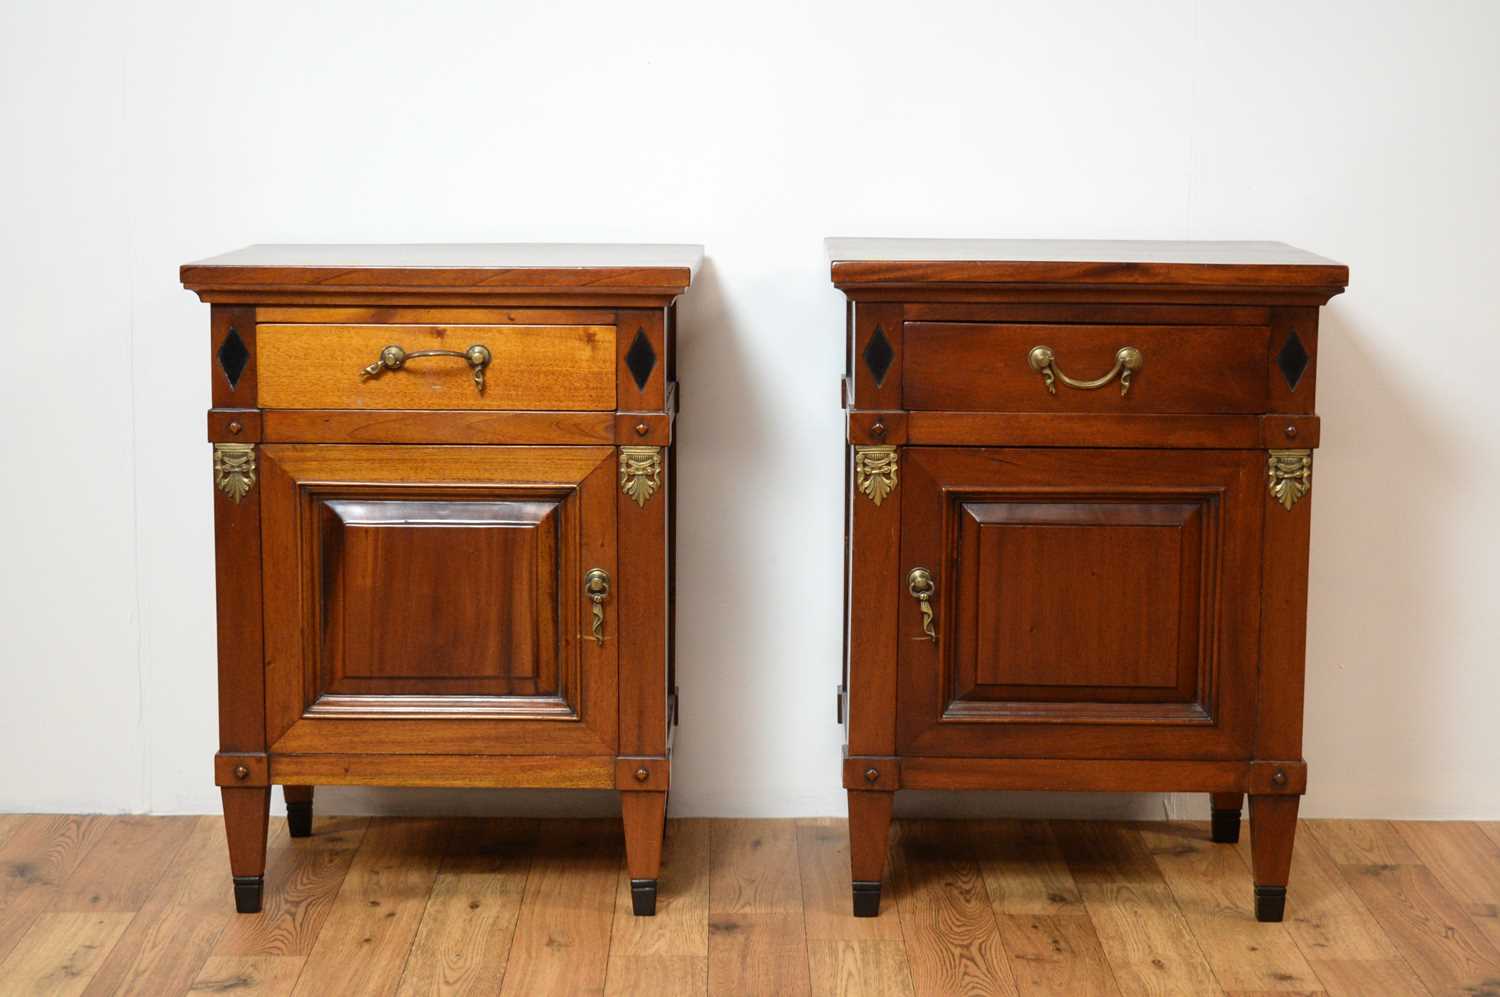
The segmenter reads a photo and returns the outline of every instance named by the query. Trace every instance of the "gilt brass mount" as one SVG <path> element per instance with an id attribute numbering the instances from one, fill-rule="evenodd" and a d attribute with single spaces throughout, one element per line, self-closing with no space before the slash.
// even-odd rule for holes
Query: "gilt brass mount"
<path id="1" fill-rule="evenodd" d="M 401 346 L 392 344 L 383 348 L 377 360 L 361 370 L 361 378 L 366 379 L 377 376 L 387 370 L 398 371 L 410 360 L 428 357 L 452 357 L 465 360 L 472 369 L 476 389 L 482 396 L 485 386 L 485 371 L 492 358 L 490 350 L 482 345 L 476 344 L 463 351 L 433 349 L 407 352 Z"/>
<path id="2" fill-rule="evenodd" d="M 659 487 L 662 467 L 661 448 L 657 446 L 621 446 L 619 450 L 619 477 L 620 485 L 625 494 L 642 507 L 655 493 Z"/>
<path id="3" fill-rule="evenodd" d="M 924 567 L 917 567 L 912 569 L 908 576 L 908 588 L 911 595 L 918 600 L 922 616 L 922 627 L 925 638 L 937 643 L 937 636 L 935 630 L 935 616 L 931 601 L 936 586 L 930 572 Z"/>
<path id="4" fill-rule="evenodd" d="M 1060 380 L 1069 387 L 1080 390 L 1094 390 L 1106 386 L 1118 376 L 1121 386 L 1121 396 L 1127 395 L 1131 386 L 1133 373 L 1143 366 L 1143 354 L 1137 347 L 1123 346 L 1117 351 L 1114 367 L 1103 376 L 1093 380 L 1083 381 L 1069 377 L 1057 367 L 1055 351 L 1049 346 L 1039 345 L 1032 348 L 1028 355 L 1028 361 L 1032 369 L 1040 373 L 1050 394 L 1056 395 L 1056 380 Z"/>
<path id="5" fill-rule="evenodd" d="M 214 477 L 216 487 L 233 501 L 238 504 L 253 487 L 257 479 L 255 444 L 229 443 L 216 443 L 214 447 Z"/>
<path id="6" fill-rule="evenodd" d="M 1291 510 L 1297 501 L 1309 494 L 1311 485 L 1312 451 L 1308 449 L 1273 449 L 1268 451 L 1268 482 L 1271 495 L 1287 510 Z"/>
<path id="7" fill-rule="evenodd" d="M 899 455 L 896 447 L 891 445 L 855 446 L 855 461 L 856 483 L 858 490 L 878 507 L 897 486 L 899 477 Z"/>
<path id="8" fill-rule="evenodd" d="M 605 614 L 604 603 L 610 593 L 610 577 L 607 571 L 599 568 L 593 568 L 584 577 L 584 590 L 592 604 L 592 635 L 597 644 L 602 646 L 605 640 L 604 633 Z"/>

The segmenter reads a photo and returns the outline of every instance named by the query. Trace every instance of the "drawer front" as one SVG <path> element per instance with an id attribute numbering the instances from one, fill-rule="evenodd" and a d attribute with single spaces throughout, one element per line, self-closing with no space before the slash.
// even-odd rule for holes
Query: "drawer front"
<path id="1" fill-rule="evenodd" d="M 913 322 L 904 327 L 903 400 L 908 409 L 966 411 L 1206 414 L 1256 413 L 1266 411 L 1268 328 L 1260 327 Z M 1136 370 L 1125 370 L 1119 356 L 1128 347 L 1138 352 Z M 1033 354 L 1039 346 L 1049 352 L 1051 364 L 1034 363 Z"/>
<path id="2" fill-rule="evenodd" d="M 330 408 L 544 410 L 612 410 L 615 406 L 615 327 L 611 325 L 373 325 L 262 324 L 257 327 L 259 404 L 265 408 L 310 409 Z M 372 376 L 367 371 L 391 345 L 407 354 L 399 367 L 379 366 Z M 481 389 L 466 353 L 477 345 L 488 351 Z M 455 355 L 411 356 L 421 351 L 447 351 Z"/>

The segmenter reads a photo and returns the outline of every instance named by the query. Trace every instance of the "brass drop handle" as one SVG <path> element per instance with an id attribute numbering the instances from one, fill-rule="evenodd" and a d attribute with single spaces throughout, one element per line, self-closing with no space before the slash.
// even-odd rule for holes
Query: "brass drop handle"
<path id="1" fill-rule="evenodd" d="M 592 603 L 592 634 L 597 644 L 602 646 L 605 640 L 603 631 L 605 619 L 604 603 L 610 593 L 610 576 L 604 569 L 596 568 L 587 572 L 584 581 L 584 591 Z"/>
<path id="2" fill-rule="evenodd" d="M 1055 351 L 1049 346 L 1039 345 L 1032 348 L 1028 355 L 1028 361 L 1032 369 L 1040 373 L 1050 394 L 1056 394 L 1055 380 L 1060 380 L 1069 387 L 1081 390 L 1095 390 L 1108 384 L 1118 376 L 1121 384 L 1121 396 L 1126 395 L 1130 389 L 1133 373 L 1143 366 L 1143 354 L 1138 348 L 1131 346 L 1121 347 L 1117 352 L 1113 368 L 1100 378 L 1088 381 L 1076 380 L 1063 373 L 1056 365 Z"/>
<path id="3" fill-rule="evenodd" d="M 398 345 L 391 344 L 383 348 L 375 362 L 362 369 L 362 379 L 378 376 L 386 370 L 401 370 L 409 360 L 428 357 L 452 357 L 465 360 L 471 367 L 477 391 L 482 395 L 485 387 L 485 371 L 492 358 L 490 350 L 485 346 L 476 344 L 461 352 L 452 350 L 423 350 L 408 352 Z"/>
<path id="4" fill-rule="evenodd" d="M 918 600 L 922 616 L 922 628 L 926 639 L 930 639 L 934 643 L 938 642 L 935 630 L 935 616 L 931 601 L 935 590 L 935 584 L 930 572 L 924 567 L 917 567 L 912 569 L 908 576 L 908 589 L 911 595 Z"/>

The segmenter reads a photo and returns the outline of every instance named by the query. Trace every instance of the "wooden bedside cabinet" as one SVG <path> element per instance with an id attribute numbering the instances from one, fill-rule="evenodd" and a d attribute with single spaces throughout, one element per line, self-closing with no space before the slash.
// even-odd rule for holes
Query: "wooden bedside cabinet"
<path id="1" fill-rule="evenodd" d="M 1348 283 L 1344 266 L 1278 243 L 1144 243 L 830 239 L 833 282 L 848 296 L 846 658 L 839 713 L 846 726 L 844 784 L 848 791 L 855 914 L 877 914 L 894 790 L 911 789 L 1211 792 L 1214 841 L 1237 841 L 1242 797 L 1249 793 L 1256 913 L 1263 922 L 1282 918 L 1298 802 L 1307 782 L 1301 747 L 1310 492 L 1320 422 L 1315 414 L 1318 308 Z"/>
<path id="2" fill-rule="evenodd" d="M 220 750 L 214 768 L 222 793 L 237 909 L 251 913 L 261 906 L 270 787 L 283 785 L 292 837 L 310 834 L 313 787 L 320 785 L 607 788 L 620 790 L 635 913 L 654 914 L 676 705 L 671 640 L 673 494 L 674 300 L 689 284 L 703 254 L 697 246 L 258 246 L 182 267 L 182 283 L 212 305 L 210 362 L 217 581 Z"/>

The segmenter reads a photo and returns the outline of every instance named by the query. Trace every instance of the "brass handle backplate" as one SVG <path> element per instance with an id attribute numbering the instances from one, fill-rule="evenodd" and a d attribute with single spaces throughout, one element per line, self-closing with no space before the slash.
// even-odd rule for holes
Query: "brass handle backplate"
<path id="1" fill-rule="evenodd" d="M 592 635 L 598 645 L 604 645 L 604 630 L 605 616 L 604 603 L 610 592 L 610 576 L 606 570 L 595 568 L 586 573 L 584 581 L 584 591 L 592 603 Z"/>
<path id="2" fill-rule="evenodd" d="M 934 643 L 938 642 L 935 630 L 935 616 L 931 601 L 935 590 L 935 583 L 928 569 L 920 566 L 912 569 L 908 576 L 908 589 L 911 595 L 918 600 L 922 616 L 922 627 L 925 639 L 929 639 Z"/>
<path id="3" fill-rule="evenodd" d="M 391 344 L 382 349 L 377 360 L 363 369 L 361 374 L 364 379 L 380 375 L 386 370 L 399 371 L 410 360 L 428 357 L 452 357 L 465 360 L 471 368 L 477 391 L 482 395 L 485 387 L 485 371 L 492 358 L 490 350 L 485 346 L 476 344 L 461 352 L 452 350 L 423 350 L 408 352 L 398 345 Z"/>
<path id="4" fill-rule="evenodd" d="M 1070 387 L 1081 390 L 1093 390 L 1101 388 L 1110 383 L 1118 376 L 1121 384 L 1121 396 L 1127 395 L 1131 386 L 1133 373 L 1143 366 L 1143 354 L 1138 348 L 1130 346 L 1121 347 L 1117 352 L 1113 368 L 1100 378 L 1087 381 L 1076 380 L 1063 373 L 1056 365 L 1055 351 L 1049 346 L 1039 345 L 1032 348 L 1028 355 L 1028 361 L 1032 369 L 1040 373 L 1050 394 L 1056 394 L 1056 379 Z"/>

